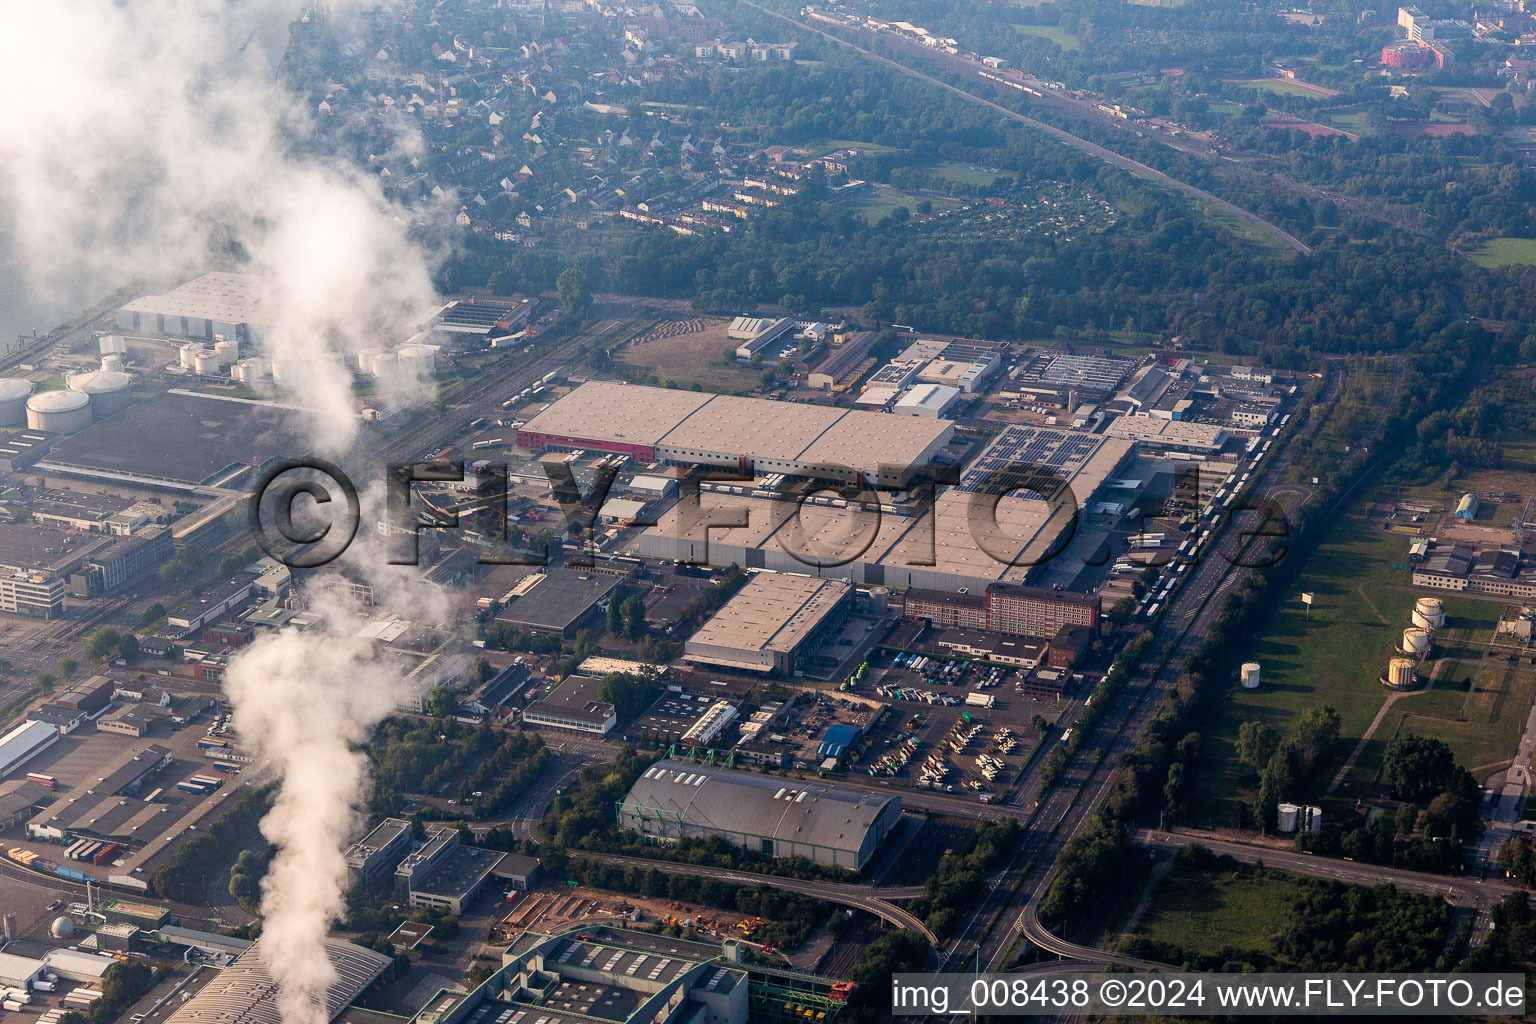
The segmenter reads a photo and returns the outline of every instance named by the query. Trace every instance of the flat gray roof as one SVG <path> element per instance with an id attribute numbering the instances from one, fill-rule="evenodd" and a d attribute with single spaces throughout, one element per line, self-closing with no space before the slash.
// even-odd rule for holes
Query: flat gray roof
<path id="1" fill-rule="evenodd" d="M 645 771 L 620 804 L 620 812 L 655 820 L 660 816 L 695 829 L 771 838 L 778 841 L 857 853 L 886 805 L 894 798 L 890 795 L 850 790 L 813 782 L 786 779 L 731 769 L 662 759 Z"/>
<path id="2" fill-rule="evenodd" d="M 852 582 L 839 579 L 824 579 L 788 573 L 763 571 L 754 574 L 742 589 L 737 593 L 694 633 L 689 642 L 750 651 L 792 652 L 853 589 Z"/>
<path id="3" fill-rule="evenodd" d="M 953 434 L 953 424 L 940 420 L 922 420 L 801 403 L 782 402 L 595 381 L 585 383 L 530 420 L 522 431 L 591 441 L 736 454 L 788 462 L 817 463 L 871 470 L 883 465 L 907 467 L 922 461 Z"/>

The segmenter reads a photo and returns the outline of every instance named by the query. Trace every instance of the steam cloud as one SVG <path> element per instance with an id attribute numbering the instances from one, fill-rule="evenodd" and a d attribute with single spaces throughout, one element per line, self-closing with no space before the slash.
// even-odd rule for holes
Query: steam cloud
<path id="1" fill-rule="evenodd" d="M 272 0 L 52 0 L 0 6 L 0 88 L 18 100 L 0 123 L 0 212 L 34 290 L 95 296 L 138 280 L 157 283 L 204 270 L 215 263 L 271 279 L 274 305 L 267 354 L 282 365 L 297 399 L 314 415 L 316 433 L 332 451 L 345 450 L 357 431 L 348 378 L 341 364 L 384 339 L 398 340 L 398 330 L 431 307 L 429 257 L 408 237 L 407 215 L 384 197 L 374 179 L 344 162 L 302 155 L 313 124 L 309 112 L 274 83 L 276 60 L 263 43 L 279 46 L 300 5 Z M 57 48 L 67 39 L 68 59 Z"/>
<path id="2" fill-rule="evenodd" d="M 335 976 L 323 946 L 330 925 L 343 910 L 341 893 L 348 874 L 342 847 L 357 821 L 354 799 L 367 787 L 367 759 L 358 749 L 372 725 L 391 710 L 399 676 L 395 666 L 372 658 L 365 641 L 346 637 L 338 622 L 330 629 L 282 632 L 258 639 L 231 661 L 224 686 L 234 706 L 234 724 L 243 744 L 282 780 L 274 804 L 260 827 L 277 850 L 263 884 L 263 930 L 261 948 L 268 968 L 279 983 L 278 1006 L 287 1024 L 326 1024 L 325 996 Z"/>
<path id="3" fill-rule="evenodd" d="M 355 440 L 357 422 L 346 364 L 356 352 L 400 339 L 399 330 L 431 307 L 430 255 L 410 239 L 407 213 L 386 200 L 372 178 L 345 163 L 305 154 L 311 117 L 274 82 L 276 57 L 301 6 L 288 0 L 53 0 L 0 5 L 0 89 L 13 100 L 0 124 L 0 238 L 9 237 L 34 292 L 74 306 L 138 280 L 154 287 L 216 267 L 263 275 L 273 284 L 266 354 L 283 365 L 294 397 L 312 414 L 315 446 L 341 455 Z M 261 828 L 278 849 L 263 889 L 264 955 L 279 985 L 279 1008 L 286 1024 L 326 1024 L 325 993 L 335 978 L 322 943 L 342 907 L 343 851 L 367 788 L 366 760 L 357 748 L 395 703 L 401 667 L 375 655 L 344 610 L 325 608 L 324 627 L 265 636 L 231 660 L 226 685 L 239 735 L 279 782 L 275 803 Z M 417 618 L 442 613 L 441 596 L 425 593 L 364 546 L 349 557 L 377 587 L 379 599 Z"/>

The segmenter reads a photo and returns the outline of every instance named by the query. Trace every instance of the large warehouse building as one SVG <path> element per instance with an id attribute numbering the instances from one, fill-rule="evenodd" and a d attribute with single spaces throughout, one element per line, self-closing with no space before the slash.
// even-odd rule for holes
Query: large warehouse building
<path id="1" fill-rule="evenodd" d="M 262 333 L 272 322 L 272 284 L 267 278 L 247 274 L 212 272 L 201 276 L 162 295 L 147 295 L 131 301 L 117 311 L 117 326 L 124 331 L 142 331 L 181 337 L 209 339 L 221 334 L 227 339 L 253 343 L 259 341 Z"/>
<path id="2" fill-rule="evenodd" d="M 680 505 L 666 511 L 637 541 L 637 554 L 698 564 L 736 565 L 848 579 L 863 585 L 979 592 L 994 583 L 1026 583 L 1070 541 L 1078 515 L 1129 462 L 1136 447 L 1131 441 L 1047 428 L 1009 426 L 971 463 L 956 486 L 942 487 L 928 510 L 914 500 L 886 504 L 884 512 L 859 511 L 831 498 L 815 498 L 806 503 L 706 491 L 700 495 L 698 511 Z M 703 522 L 745 518 L 745 527 L 703 526 L 695 511 L 703 512 Z"/>
<path id="3" fill-rule="evenodd" d="M 683 657 L 690 662 L 756 672 L 790 675 L 842 624 L 852 603 L 854 588 L 848 581 L 777 572 L 759 572 L 687 641 Z"/>
<path id="4" fill-rule="evenodd" d="M 239 1022 L 243 1024 L 282 1024 L 277 1001 L 277 983 L 266 966 L 258 940 L 166 1018 L 166 1024 L 212 1024 L 216 1022 Z M 389 958 L 361 946 L 338 940 L 326 940 L 326 953 L 337 975 L 325 996 L 324 1020 L 333 1022 L 391 963 Z"/>
<path id="5" fill-rule="evenodd" d="M 810 405 L 605 382 L 587 382 L 546 409 L 517 431 L 517 445 L 530 450 L 582 450 L 618 453 L 643 461 L 720 467 L 734 472 L 806 476 L 877 487 L 901 486 L 944 449 L 954 435 L 953 423 Z"/>
<path id="6" fill-rule="evenodd" d="M 646 770 L 617 807 L 619 826 L 661 842 L 675 842 L 680 838 L 719 839 L 767 857 L 800 856 L 819 864 L 861 870 L 901 819 L 900 797 L 849 790 L 812 782 L 789 780 L 719 767 L 663 759 Z"/>
<path id="7" fill-rule="evenodd" d="M 248 488 L 261 465 L 276 456 L 299 456 L 311 446 L 303 440 L 303 419 L 294 407 L 171 389 L 139 403 L 68 438 L 57 441 L 39 469 L 77 477 L 187 491 Z"/>

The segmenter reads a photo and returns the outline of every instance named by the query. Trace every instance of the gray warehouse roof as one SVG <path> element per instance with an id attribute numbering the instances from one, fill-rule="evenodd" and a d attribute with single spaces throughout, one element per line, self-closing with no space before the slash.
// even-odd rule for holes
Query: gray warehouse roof
<path id="1" fill-rule="evenodd" d="M 281 1024 L 276 998 L 277 986 L 262 957 L 259 941 L 240 955 L 192 998 L 175 1009 L 166 1024 L 226 1024 L 237 1021 L 243 1024 Z M 326 939 L 326 954 L 338 976 L 325 996 L 324 1020 L 333 1020 L 390 965 L 390 959 L 364 947 L 334 939 Z"/>
<path id="2" fill-rule="evenodd" d="M 772 838 L 778 842 L 810 845 L 857 853 L 883 809 L 894 797 L 704 765 L 662 759 L 644 772 L 620 804 L 620 813 L 675 820 L 691 828 Z"/>

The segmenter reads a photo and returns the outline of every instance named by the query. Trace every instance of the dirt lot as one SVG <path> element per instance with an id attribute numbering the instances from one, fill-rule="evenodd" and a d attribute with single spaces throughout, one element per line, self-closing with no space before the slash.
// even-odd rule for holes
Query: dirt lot
<path id="1" fill-rule="evenodd" d="M 643 332 L 616 354 L 624 364 L 653 370 L 661 379 L 674 381 L 685 386 L 696 383 L 709 390 L 733 391 L 754 388 L 759 382 L 759 371 L 746 366 L 725 366 L 722 359 L 724 349 L 735 344 L 726 337 L 729 321 L 722 318 L 697 317 L 680 320 L 662 321 Z"/>
<path id="2" fill-rule="evenodd" d="M 618 919 L 626 911 L 639 926 L 690 920 L 709 939 L 722 939 L 730 934 L 740 935 L 734 927 L 746 918 L 741 914 L 700 906 L 614 893 L 585 886 L 559 886 L 509 894 L 491 910 L 496 921 L 491 930 L 491 942 L 505 941 L 525 930 L 555 932 L 608 918 Z"/>

